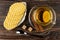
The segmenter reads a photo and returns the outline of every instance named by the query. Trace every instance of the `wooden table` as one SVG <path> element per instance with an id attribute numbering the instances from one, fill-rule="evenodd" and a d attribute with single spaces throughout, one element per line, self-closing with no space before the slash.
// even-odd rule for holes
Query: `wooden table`
<path id="1" fill-rule="evenodd" d="M 30 10 L 33 6 L 38 5 L 47 5 L 52 7 L 56 12 L 57 20 L 56 24 L 51 30 L 51 31 L 49 35 L 43 38 L 38 36 L 35 36 L 23 35 L 16 34 L 15 31 L 19 29 L 19 27 L 14 30 L 10 31 L 5 30 L 2 24 L 3 24 L 5 18 L 9 9 L 9 7 L 12 3 L 16 2 L 16 0 L 15 1 L 11 1 L 5 0 L 7 1 L 3 0 L 4 1 L 1 0 L 0 3 L 0 40 L 60 40 L 60 1 L 59 0 L 55 1 L 57 0 L 53 1 L 54 0 L 50 1 L 36 1 L 32 0 L 34 1 L 30 0 L 24 0 L 23 1 L 27 2 L 27 13 L 29 13 Z M 29 25 L 27 21 L 28 20 L 24 21 L 27 22 L 26 25 Z M 22 0 L 18 0 L 18 1 L 22 1 Z M 28 14 L 26 15 L 28 16 Z"/>

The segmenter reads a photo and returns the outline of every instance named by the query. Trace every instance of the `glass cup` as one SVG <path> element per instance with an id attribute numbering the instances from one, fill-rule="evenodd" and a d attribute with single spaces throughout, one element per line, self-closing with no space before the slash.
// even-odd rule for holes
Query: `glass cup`
<path id="1" fill-rule="evenodd" d="M 36 29 L 32 31 L 34 32 L 30 32 L 31 34 L 36 35 L 43 35 L 51 30 L 52 28 L 56 23 L 56 14 L 53 8 L 49 6 L 34 6 L 30 11 L 28 19 L 29 19 L 29 22 L 33 29 Z"/>

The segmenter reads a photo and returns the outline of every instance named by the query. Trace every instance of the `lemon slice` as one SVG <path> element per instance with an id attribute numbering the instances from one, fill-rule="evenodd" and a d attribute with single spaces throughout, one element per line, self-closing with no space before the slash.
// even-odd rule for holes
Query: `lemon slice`
<path id="1" fill-rule="evenodd" d="M 19 21 L 20 23 L 25 13 L 26 9 L 26 4 L 25 6 L 24 2 L 18 2 L 13 4 L 10 6 L 10 7 L 7 15 L 3 25 L 4 25 L 4 28 L 8 30 L 12 30 L 12 29 L 16 28 L 19 23 Z"/>
<path id="2" fill-rule="evenodd" d="M 44 11 L 43 16 L 43 21 L 46 23 L 50 21 L 51 17 L 50 12 L 48 11 Z"/>

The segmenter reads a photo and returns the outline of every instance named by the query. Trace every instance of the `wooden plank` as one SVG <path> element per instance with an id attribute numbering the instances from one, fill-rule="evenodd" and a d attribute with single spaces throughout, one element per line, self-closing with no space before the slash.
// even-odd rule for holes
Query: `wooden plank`
<path id="1" fill-rule="evenodd" d="M 57 24 L 51 29 L 51 33 L 46 37 L 42 38 L 38 36 L 32 36 L 28 35 L 30 36 L 24 35 L 22 35 L 16 34 L 16 30 L 8 31 L 4 29 L 3 25 L 2 25 L 5 18 L 9 9 L 9 6 L 13 3 L 17 1 L 0 1 L 0 40 L 60 40 L 60 2 L 55 2 L 53 1 L 51 2 L 52 1 L 48 2 L 34 1 L 29 1 L 25 0 L 27 3 L 27 7 L 28 5 L 27 10 L 29 14 L 30 9 L 34 6 L 37 5 L 48 5 L 52 7 L 53 7 L 56 12 L 57 16 L 56 14 L 57 18 Z M 18 26 L 17 30 L 19 28 Z M 21 1 L 23 0 L 19 0 Z M 26 15 L 28 16 L 28 14 Z M 28 24 L 27 22 L 26 24 Z M 26 19 L 26 21 L 27 21 L 27 20 Z"/>

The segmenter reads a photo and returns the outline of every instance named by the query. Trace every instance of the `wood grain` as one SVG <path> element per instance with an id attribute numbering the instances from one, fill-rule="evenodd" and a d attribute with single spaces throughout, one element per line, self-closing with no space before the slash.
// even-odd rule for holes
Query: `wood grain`
<path id="1" fill-rule="evenodd" d="M 50 2 L 52 1 L 48 2 L 50 1 L 46 2 L 48 1 L 32 1 L 28 0 L 30 1 L 24 0 L 23 1 L 25 1 L 27 2 L 27 16 L 25 22 L 27 22 L 23 24 L 29 25 L 27 21 L 27 18 L 30 10 L 33 6 L 40 5 L 46 5 L 50 6 L 55 10 L 57 18 L 56 24 L 51 30 L 50 34 L 47 36 L 43 38 L 40 36 L 41 37 L 37 36 L 33 36 L 27 35 L 22 35 L 16 34 L 16 30 L 19 30 L 21 28 L 19 27 L 14 30 L 10 31 L 8 31 L 4 29 L 3 24 L 5 18 L 8 12 L 9 8 L 9 6 L 15 2 L 17 1 L 7 1 L 6 1 L 2 0 L 4 1 L 0 1 L 0 40 L 60 40 L 60 2 L 58 1 L 59 2 L 54 1 Z M 23 0 L 17 0 L 21 2 Z"/>

